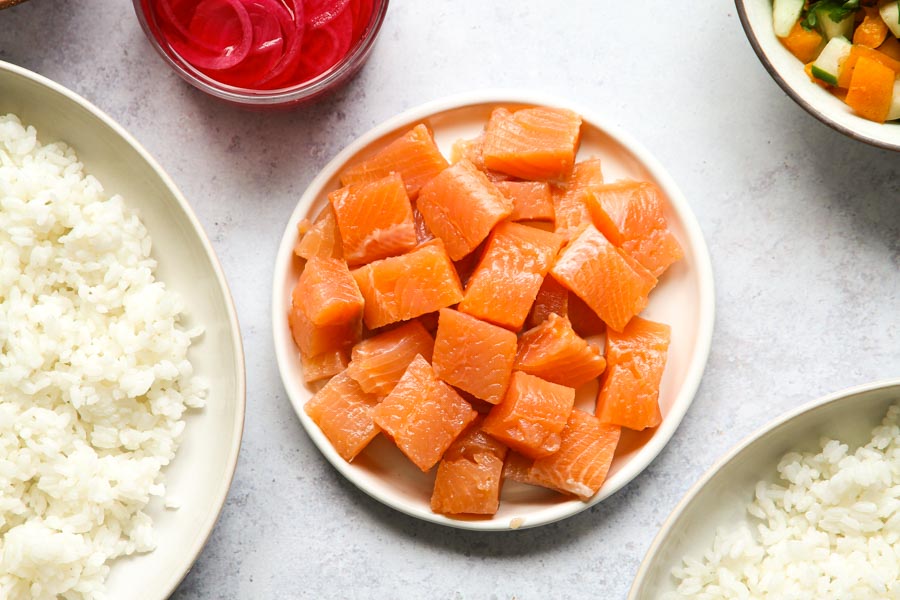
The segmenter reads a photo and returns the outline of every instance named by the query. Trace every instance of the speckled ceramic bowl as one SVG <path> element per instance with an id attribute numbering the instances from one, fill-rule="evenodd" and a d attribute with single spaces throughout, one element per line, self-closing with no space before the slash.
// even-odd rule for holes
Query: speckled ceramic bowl
<path id="1" fill-rule="evenodd" d="M 805 110 L 830 127 L 854 139 L 876 146 L 896 151 L 900 150 L 900 123 L 877 123 L 858 116 L 846 104 L 823 88 L 810 81 L 804 70 L 804 64 L 789 52 L 781 43 L 774 33 L 772 14 L 772 0 L 735 0 L 736 7 L 745 32 L 751 45 L 765 68 L 782 89 Z"/>

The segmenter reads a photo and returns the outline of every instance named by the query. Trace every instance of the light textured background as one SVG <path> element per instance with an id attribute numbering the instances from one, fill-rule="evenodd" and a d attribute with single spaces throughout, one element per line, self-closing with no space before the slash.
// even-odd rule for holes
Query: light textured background
<path id="1" fill-rule="evenodd" d="M 137 137 L 173 177 L 197 211 L 221 259 L 236 301 L 245 342 L 249 389 L 245 436 L 238 470 L 225 510 L 205 551 L 176 594 L 178 600 L 206 598 L 623 598 L 654 533 L 685 491 L 714 460 L 745 435 L 787 409 L 836 389 L 900 374 L 900 155 L 862 145 L 828 129 L 795 105 L 766 74 L 745 39 L 731 2 L 720 0 L 673 7 L 672 2 L 558 2 L 510 0 L 435 2 L 393 0 L 372 59 L 359 77 L 327 102 L 285 114 L 248 114 L 208 99 L 178 79 L 149 47 L 127 0 L 33 0 L 0 14 L 0 57 L 49 77 L 87 97 Z M 639 138 L 668 168 L 692 204 L 707 238 L 717 281 L 716 329 L 709 364 L 697 398 L 671 443 L 645 473 L 604 503 L 562 523 L 516 533 L 492 534 L 458 531 L 415 521 L 375 502 L 343 480 L 316 451 L 297 421 L 278 378 L 270 332 L 269 293 L 277 244 L 294 204 L 317 170 L 354 137 L 405 108 L 451 93 L 496 86 L 531 87 L 590 105 Z"/>

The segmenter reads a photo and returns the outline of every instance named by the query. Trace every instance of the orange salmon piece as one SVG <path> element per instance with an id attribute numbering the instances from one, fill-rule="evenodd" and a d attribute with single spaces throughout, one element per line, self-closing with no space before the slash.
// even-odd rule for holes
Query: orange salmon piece
<path id="1" fill-rule="evenodd" d="M 617 331 L 622 331 L 628 321 L 646 306 L 649 294 L 657 282 L 655 277 L 638 263 L 614 246 L 592 225 L 588 225 L 562 252 L 551 270 L 553 277 L 584 301 L 609 327 Z"/>
<path id="2" fill-rule="evenodd" d="M 376 181 L 343 187 L 329 194 L 329 200 L 333 207 L 342 242 L 343 255 L 349 265 L 353 266 L 404 253 L 416 246 L 418 242 L 412 208 L 400 175 L 394 173 Z"/>
<path id="3" fill-rule="evenodd" d="M 316 395 L 305 404 L 304 410 L 322 431 L 342 457 L 349 462 L 380 432 L 373 422 L 373 412 L 379 401 L 376 395 L 366 394 L 346 372 L 341 372 L 333 377 Z"/>
<path id="4" fill-rule="evenodd" d="M 452 309 L 440 309 L 432 363 L 436 374 L 444 381 L 492 404 L 496 404 L 501 401 L 508 385 L 516 352 L 516 335 L 505 329 Z"/>
<path id="5" fill-rule="evenodd" d="M 566 182 L 564 187 L 556 189 L 553 194 L 553 199 L 555 215 L 555 231 L 568 238 L 576 233 L 585 224 L 591 222 L 591 215 L 588 205 L 588 197 L 594 188 L 603 184 L 603 175 L 599 158 L 591 158 L 575 164 L 571 178 Z"/>
<path id="6" fill-rule="evenodd" d="M 492 181 L 496 183 L 510 179 L 507 175 L 486 168 L 483 155 L 484 132 L 475 138 L 469 139 L 460 139 L 455 142 L 451 149 L 451 164 L 454 164 L 464 159 L 469 161 L 479 170 L 483 172 Z"/>
<path id="7" fill-rule="evenodd" d="M 352 348 L 352 360 L 347 370 L 348 375 L 354 379 L 365 392 L 383 396 L 389 393 L 400 379 L 413 359 L 419 354 L 431 362 L 434 340 L 419 321 L 411 321 L 362 341 Z"/>
<path id="8" fill-rule="evenodd" d="M 361 316 L 363 309 L 363 297 L 345 262 L 339 259 L 314 257 L 308 260 L 292 293 L 292 306 L 289 316 L 289 322 L 294 339 L 302 354 L 309 357 L 343 348 L 350 348 L 361 336 Z"/>
<path id="9" fill-rule="evenodd" d="M 556 453 L 529 463 L 527 458 L 510 453 L 503 473 L 504 477 L 520 482 L 549 488 L 587 500 L 599 490 L 605 480 L 621 435 L 621 427 L 614 425 L 604 424 L 596 417 L 578 409 L 573 409 L 561 434 L 560 448 Z"/>
<path id="10" fill-rule="evenodd" d="M 664 212 L 664 200 L 658 186 L 647 182 L 621 181 L 594 188 L 588 199 L 588 204 L 594 224 L 609 241 L 623 249 L 656 277 L 660 276 L 670 265 L 683 257 L 683 250 L 674 235 L 670 232 Z"/>
<path id="11" fill-rule="evenodd" d="M 606 361 L 597 348 L 589 344 L 573 330 L 567 318 L 551 313 L 546 320 L 534 328 L 523 333 L 519 340 L 517 357 L 513 368 L 557 384 L 577 388 L 599 376 L 606 367 Z"/>
<path id="12" fill-rule="evenodd" d="M 609 365 L 598 395 L 596 414 L 602 422 L 639 430 L 660 425 L 662 417 L 658 401 L 660 384 L 665 367 L 670 336 L 670 326 L 636 317 L 629 322 L 622 333 L 611 331 L 607 332 L 606 354 Z"/>
<path id="13" fill-rule="evenodd" d="M 396 172 L 402 177 L 408 196 L 412 201 L 416 198 L 421 187 L 450 165 L 435 144 L 432 134 L 424 124 L 418 124 L 414 128 L 393 141 L 372 156 L 346 169 L 340 176 L 342 185 L 351 185 L 376 181 Z"/>
<path id="14" fill-rule="evenodd" d="M 364 320 L 368 329 L 374 329 L 393 323 L 414 318 L 457 303 L 464 297 L 455 269 L 439 239 L 425 244 L 406 254 L 373 262 L 354 270 L 352 274 L 365 301 Z"/>
<path id="15" fill-rule="evenodd" d="M 457 437 L 477 416 L 477 412 L 449 386 L 437 378 L 431 366 L 423 357 L 417 356 L 411 363 L 395 387 L 373 411 L 375 424 L 391 437 L 400 450 L 422 471 L 428 471 L 437 463 L 450 445 Z"/>
<path id="16" fill-rule="evenodd" d="M 484 138 L 483 155 L 486 168 L 526 180 L 547 181 L 561 181 L 567 179 L 571 174 L 580 140 L 581 117 L 570 110 L 546 107 L 532 107 L 511 112 L 502 108 L 494 109 L 487 125 Z"/>
<path id="17" fill-rule="evenodd" d="M 295 249 L 295 254 L 305 259 L 315 256 L 327 258 L 343 258 L 342 243 L 332 207 L 329 203 L 321 210 L 314 223 L 298 239 Z"/>
<path id="18" fill-rule="evenodd" d="M 556 314 L 560 316 L 564 316 L 568 315 L 569 294 L 568 290 L 561 285 L 552 277 L 545 277 L 539 289 L 527 320 L 528 327 L 534 327 L 538 325 L 548 318 L 550 314 Z"/>
<path id="19" fill-rule="evenodd" d="M 459 305 L 459 310 L 477 317 L 514 330 L 521 328 L 530 310 L 543 281 L 562 245 L 563 238 L 553 233 L 513 222 L 503 222 L 496 227 L 491 235 L 479 265 L 467 283 L 463 300 Z"/>
<path id="20" fill-rule="evenodd" d="M 468 514 L 491 515 L 497 513 L 502 482 L 502 471 L 507 451 L 506 447 L 482 431 L 480 416 L 470 426 L 464 433 L 453 442 L 444 454 L 438 466 L 431 502 L 431 507 L 434 512 L 445 514 Z"/>
<path id="21" fill-rule="evenodd" d="M 302 371 L 304 380 L 307 384 L 324 379 L 329 378 L 343 371 L 348 365 L 350 361 L 350 352 L 345 348 L 340 348 L 335 350 L 322 353 L 311 357 L 300 353 Z"/>
<path id="22" fill-rule="evenodd" d="M 512 221 L 531 220 L 537 220 L 553 222 L 555 214 L 553 200 L 550 185 L 546 182 L 522 181 L 506 181 L 496 183 L 497 188 L 508 198 L 513 202 L 513 210 L 508 219 Z"/>
<path id="23" fill-rule="evenodd" d="M 575 389 L 546 381 L 538 377 L 516 370 L 512 375 L 508 389 L 503 401 L 492 409 L 486 418 L 483 427 L 484 431 L 516 451 L 530 458 L 538 458 L 550 455 L 560 449 L 561 435 L 574 405 Z"/>
<path id="24" fill-rule="evenodd" d="M 511 213 L 513 208 L 512 202 L 506 198 L 486 176 L 467 160 L 462 160 L 443 171 L 422 188 L 417 203 L 417 207 L 430 231 L 444 242 L 451 260 L 459 260 L 476 248 L 488 235 L 493 227 Z"/>

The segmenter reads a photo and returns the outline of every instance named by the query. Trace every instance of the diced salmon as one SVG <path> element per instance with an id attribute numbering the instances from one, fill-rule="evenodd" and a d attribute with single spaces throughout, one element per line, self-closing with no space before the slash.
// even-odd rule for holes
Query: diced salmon
<path id="1" fill-rule="evenodd" d="M 347 461 L 351 461 L 379 432 L 373 421 L 373 411 L 379 402 L 377 396 L 366 394 L 346 372 L 341 372 L 335 376 L 304 406 L 304 410 L 322 431 L 332 444 L 337 452 Z"/>
<path id="2" fill-rule="evenodd" d="M 353 275 L 365 300 L 364 315 L 366 326 L 370 329 L 413 318 L 458 303 L 463 297 L 462 289 L 453 265 L 439 239 L 420 246 L 407 254 L 375 261 L 353 271 Z"/>
<path id="3" fill-rule="evenodd" d="M 603 424 L 598 418 L 576 408 L 572 410 L 568 421 L 561 434 L 560 449 L 555 453 L 530 463 L 526 457 L 509 452 L 503 473 L 504 477 L 519 482 L 546 487 L 587 500 L 599 490 L 605 480 L 621 435 L 621 428 L 615 425 Z"/>
<path id="4" fill-rule="evenodd" d="M 393 141 L 372 156 L 346 169 L 341 175 L 342 186 L 376 181 L 394 172 L 400 174 L 405 185 L 409 198 L 415 200 L 422 186 L 446 168 L 449 164 L 438 149 L 428 128 L 424 124 L 420 124 Z"/>
<path id="5" fill-rule="evenodd" d="M 553 233 L 513 222 L 505 222 L 497 225 L 492 234 L 479 264 L 466 286 L 464 299 L 459 306 L 459 310 L 488 321 L 516 330 L 521 328 L 529 312 L 544 278 L 554 261 L 564 239 Z"/>
<path id="6" fill-rule="evenodd" d="M 637 430 L 660 425 L 662 418 L 658 400 L 661 380 L 665 367 L 670 336 L 670 326 L 636 317 L 629 322 L 622 333 L 611 331 L 607 333 L 606 353 L 609 365 L 598 395 L 596 414 L 601 421 Z"/>
<path id="7" fill-rule="evenodd" d="M 464 159 L 472 163 L 476 168 L 484 173 L 491 181 L 496 183 L 509 180 L 510 176 L 486 168 L 483 155 L 484 137 L 483 131 L 478 137 L 470 139 L 460 139 L 455 142 L 451 149 L 451 163 L 454 164 Z"/>
<path id="8" fill-rule="evenodd" d="M 394 173 L 376 181 L 346 186 L 329 194 L 329 199 L 333 207 L 342 242 L 343 256 L 349 265 L 359 265 L 380 259 L 405 253 L 415 247 L 418 242 L 412 208 L 400 175 Z"/>
<path id="9" fill-rule="evenodd" d="M 449 256 L 454 260 L 458 260 L 470 253 L 487 237 L 493 227 L 511 213 L 513 208 L 512 202 L 506 198 L 486 176 L 467 160 L 462 160 L 443 171 L 422 188 L 417 203 L 417 207 L 430 231 L 445 243 Z"/>
<path id="10" fill-rule="evenodd" d="M 289 322 L 295 342 L 303 354 L 309 357 L 339 349 L 351 347 L 361 336 L 361 316 L 363 309 L 363 297 L 344 260 L 312 256 L 307 262 L 292 293 L 292 307 L 289 316 Z"/>
<path id="11" fill-rule="evenodd" d="M 552 313 L 562 316 L 566 316 L 568 312 L 569 291 L 555 280 L 552 276 L 545 277 L 537 294 L 527 321 L 528 327 L 534 327 L 540 324 Z"/>
<path id="12" fill-rule="evenodd" d="M 438 466 L 431 502 L 431 507 L 434 512 L 445 514 L 467 514 L 490 515 L 497 513 L 502 482 L 502 471 L 508 448 L 481 430 L 481 418 L 477 418 L 469 427 L 447 450 Z"/>
<path id="13" fill-rule="evenodd" d="M 518 110 L 512 113 L 504 108 L 495 109 L 487 125 L 484 140 L 483 155 L 486 168 L 527 180 L 546 181 L 561 181 L 567 179 L 571 174 L 580 140 L 581 117 L 570 110 L 546 107 L 535 107 Z"/>
<path id="14" fill-rule="evenodd" d="M 514 368 L 555 383 L 576 388 L 598 377 L 605 370 L 606 362 L 599 350 L 577 335 L 566 318 L 552 313 L 542 323 L 522 334 L 519 340 L 518 351 Z"/>
<path id="15" fill-rule="evenodd" d="M 555 231 L 568 238 L 574 235 L 586 224 L 591 222 L 591 215 L 588 203 L 588 199 L 592 190 L 603 184 L 603 176 L 600 158 L 591 158 L 575 164 L 571 178 L 561 187 L 556 189 L 553 194 L 553 199 L 555 215 Z"/>
<path id="16" fill-rule="evenodd" d="M 551 272 L 557 281 L 581 298 L 610 328 L 620 332 L 632 317 L 639 313 L 646 306 L 649 294 L 656 284 L 656 278 L 633 259 L 610 243 L 593 225 L 587 225 L 579 235 L 564 248 Z"/>
<path id="17" fill-rule="evenodd" d="M 512 221 L 533 220 L 548 221 L 553 222 L 555 213 L 551 188 L 547 182 L 521 181 L 496 182 L 497 189 L 513 202 L 513 210 L 508 219 Z"/>
<path id="18" fill-rule="evenodd" d="M 321 210 L 314 223 L 303 232 L 295 246 L 295 254 L 305 259 L 315 256 L 327 258 L 343 258 L 342 243 L 332 207 L 329 203 Z"/>
<path id="19" fill-rule="evenodd" d="M 417 356 L 411 363 L 395 387 L 373 411 L 374 421 L 394 442 L 403 453 L 422 471 L 428 471 L 439 461 L 449 446 L 457 437 L 477 416 L 476 411 L 449 386 L 437 378 L 431 366 L 423 357 Z"/>
<path id="20" fill-rule="evenodd" d="M 560 449 L 561 433 L 574 406 L 575 389 L 546 381 L 538 377 L 516 370 L 512 375 L 508 389 L 503 401 L 492 409 L 485 420 L 483 430 L 516 451 L 531 458 L 538 458 L 550 455 Z"/>
<path id="21" fill-rule="evenodd" d="M 622 181 L 594 188 L 587 198 L 594 224 L 609 241 L 620 247 L 640 263 L 657 278 L 670 266 L 683 256 L 683 250 L 675 237 L 668 228 L 664 210 L 664 200 L 658 187 L 648 182 Z"/>
<path id="22" fill-rule="evenodd" d="M 346 348 L 340 348 L 335 350 L 326 352 L 313 356 L 307 356 L 301 353 L 301 364 L 304 382 L 308 384 L 320 380 L 329 378 L 343 371 L 348 365 L 350 361 L 350 351 Z"/>
<path id="23" fill-rule="evenodd" d="M 516 335 L 505 329 L 452 309 L 442 309 L 439 314 L 439 320 L 434 349 L 433 360 L 434 370 L 441 379 L 485 401 L 495 404 L 501 401 L 508 385 L 516 350 Z"/>
<path id="24" fill-rule="evenodd" d="M 434 344 L 434 340 L 419 321 L 411 321 L 388 331 L 378 334 L 359 343 L 352 348 L 352 360 L 346 372 L 355 380 L 365 392 L 385 396 L 392 390 L 414 358 L 419 354 L 431 362 Z"/>

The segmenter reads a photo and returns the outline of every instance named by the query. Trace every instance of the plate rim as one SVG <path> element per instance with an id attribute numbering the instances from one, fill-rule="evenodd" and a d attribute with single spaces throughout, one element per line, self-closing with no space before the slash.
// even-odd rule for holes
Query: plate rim
<path id="1" fill-rule="evenodd" d="M 234 301 L 221 264 L 202 225 L 189 203 L 172 179 L 141 143 L 110 116 L 87 99 L 64 86 L 38 73 L 0 59 L 0 72 L 4 71 L 31 81 L 81 107 L 103 123 L 135 150 L 140 157 L 153 171 L 180 206 L 198 239 L 211 266 L 225 305 L 232 341 L 234 363 L 239 366 L 236 376 L 237 384 L 236 412 L 233 427 L 230 434 L 233 441 L 227 457 L 226 474 L 220 487 L 213 496 L 213 508 L 197 529 L 199 535 L 186 554 L 184 564 L 170 575 L 164 578 L 165 582 L 160 587 L 160 600 L 165 600 L 174 592 L 190 571 L 206 545 L 223 511 L 235 474 L 242 442 L 246 409 L 246 365 L 241 331 Z M 115 560 L 107 564 L 111 569 L 115 569 Z M 142 554 L 134 554 L 131 558 L 139 559 Z M 178 460 L 177 452 L 174 461 Z"/>
<path id="2" fill-rule="evenodd" d="M 711 346 L 715 316 L 715 288 L 711 261 L 705 240 L 696 217 L 680 189 L 664 167 L 642 144 L 615 124 L 582 104 L 545 93 L 518 88 L 488 88 L 443 97 L 407 109 L 385 120 L 354 139 L 320 169 L 301 195 L 287 220 L 274 265 L 272 296 L 273 340 L 280 379 L 292 406 L 305 431 L 320 452 L 337 471 L 356 487 L 379 502 L 400 512 L 425 521 L 459 529 L 483 531 L 510 531 L 546 525 L 575 515 L 595 505 L 627 485 L 657 457 L 673 435 L 693 401 L 705 370 Z M 409 509 L 376 490 L 370 489 L 357 480 L 351 464 L 343 460 L 303 410 L 303 403 L 294 394 L 287 376 L 288 364 L 280 342 L 287 335 L 284 325 L 283 275 L 291 264 L 296 231 L 294 227 L 320 190 L 352 157 L 380 138 L 414 121 L 426 119 L 439 113 L 478 105 L 503 103 L 556 106 L 570 109 L 580 114 L 583 120 L 600 130 L 631 152 L 666 192 L 672 207 L 682 222 L 690 245 L 695 252 L 699 303 L 697 346 L 686 373 L 684 382 L 673 403 L 674 407 L 651 440 L 646 443 L 628 467 L 629 471 L 616 488 L 604 487 L 587 502 L 573 500 L 556 504 L 541 511 L 541 515 L 500 521 L 496 519 L 472 520 L 453 519 L 427 511 Z"/>
<path id="3" fill-rule="evenodd" d="M 650 568 L 662 544 L 671 534 L 675 524 L 700 492 L 716 475 L 723 468 L 761 438 L 786 423 L 816 409 L 841 401 L 849 397 L 893 387 L 900 387 L 900 378 L 888 378 L 844 388 L 818 397 L 782 413 L 754 430 L 736 443 L 710 466 L 687 490 L 672 510 L 658 530 L 641 561 L 626 600 L 639 600 L 638 594 L 647 578 Z"/>

